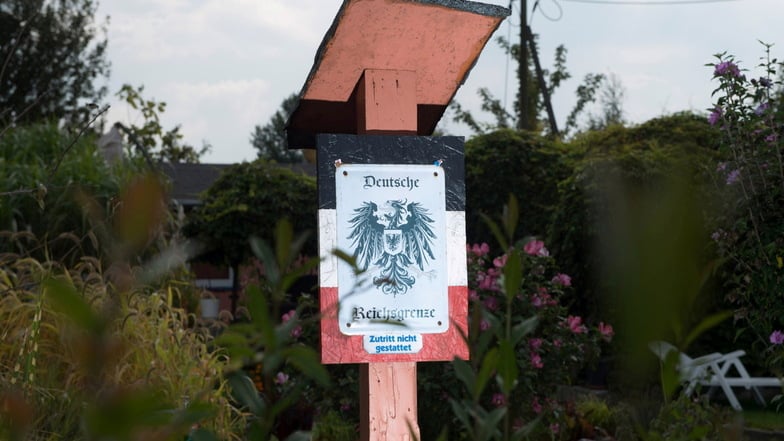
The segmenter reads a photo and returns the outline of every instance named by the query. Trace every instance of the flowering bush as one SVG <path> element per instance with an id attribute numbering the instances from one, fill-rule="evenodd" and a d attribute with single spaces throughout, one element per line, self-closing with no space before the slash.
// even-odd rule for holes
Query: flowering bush
<path id="1" fill-rule="evenodd" d="M 734 305 L 736 320 L 745 320 L 754 336 L 758 354 L 763 354 L 771 332 L 784 326 L 784 303 L 781 298 L 784 287 L 784 210 L 784 166 L 782 136 L 781 80 L 776 80 L 777 61 L 770 58 L 770 45 L 765 45 L 766 53 L 758 67 L 762 71 L 760 76 L 751 76 L 731 55 L 716 54 L 717 62 L 709 65 L 713 70 L 713 79 L 719 83 L 713 93 L 716 99 L 708 117 L 709 123 L 719 128 L 722 135 L 720 149 L 727 160 L 719 164 L 715 172 L 715 183 L 718 194 L 723 195 L 723 208 L 716 220 L 716 228 L 711 236 L 721 256 L 725 258 L 727 299 Z"/>
<path id="2" fill-rule="evenodd" d="M 508 421 L 503 433 L 533 431 L 556 440 L 567 437 L 567 408 L 555 399 L 558 386 L 572 384 L 579 370 L 599 355 L 599 342 L 612 340 L 614 330 L 610 324 L 600 323 L 598 327 L 590 326 L 579 316 L 570 315 L 561 301 L 563 294 L 571 288 L 571 278 L 557 270 L 555 263 L 542 241 L 531 239 L 514 246 L 505 254 L 492 258 L 488 244 L 468 246 L 469 298 L 472 304 L 471 320 L 474 325 L 470 339 L 472 360 L 479 375 L 494 366 L 495 384 L 490 384 L 476 399 L 483 409 L 488 409 L 488 419 L 497 411 Z M 466 377 L 457 364 L 455 368 L 458 377 Z"/>

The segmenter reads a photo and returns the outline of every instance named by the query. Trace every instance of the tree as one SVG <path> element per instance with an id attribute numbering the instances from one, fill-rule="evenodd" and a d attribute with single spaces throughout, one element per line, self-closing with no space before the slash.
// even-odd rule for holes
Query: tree
<path id="1" fill-rule="evenodd" d="M 70 256 L 76 259 L 81 255 L 98 255 L 97 246 L 91 232 L 91 224 L 88 213 L 91 209 L 109 207 L 111 200 L 117 196 L 123 177 L 131 168 L 118 166 L 110 167 L 104 162 L 98 151 L 94 134 L 88 132 L 85 136 L 71 136 L 54 123 L 41 123 L 11 128 L 0 139 L 0 173 L 0 230 L 4 233 L 0 239 L 0 249 L 41 258 L 47 257 L 57 259 L 66 255 L 75 248 L 80 248 L 79 253 Z"/>
<path id="2" fill-rule="evenodd" d="M 116 95 L 134 109 L 141 112 L 143 119 L 143 123 L 140 127 L 134 124 L 126 126 L 119 123 L 115 124 L 127 137 L 130 142 L 136 149 L 149 163 L 154 164 L 158 162 L 183 163 L 198 163 L 201 156 L 208 152 L 211 148 L 208 143 L 204 143 L 202 148 L 198 150 L 191 145 L 183 143 L 179 124 L 167 132 L 160 123 L 159 115 L 165 111 L 166 103 L 143 98 L 142 94 L 144 90 L 143 85 L 135 88 L 125 83 Z"/>
<path id="3" fill-rule="evenodd" d="M 108 75 L 109 67 L 106 57 L 105 23 L 95 23 L 94 16 L 98 5 L 92 0 L 0 0 L 0 126 L 6 127 L 10 125 L 48 119 L 57 120 L 87 121 L 89 109 L 84 104 L 99 102 L 106 93 L 106 87 L 96 87 L 95 81 Z"/>
<path id="4" fill-rule="evenodd" d="M 279 110 L 273 115 L 268 123 L 263 127 L 256 125 L 251 136 L 251 145 L 258 150 L 258 158 L 263 158 L 273 160 L 279 163 L 298 163 L 303 162 L 303 153 L 299 150 L 290 150 L 286 139 L 285 126 L 289 117 L 296 107 L 299 102 L 299 96 L 293 93 L 282 102 Z"/>
<path id="5" fill-rule="evenodd" d="M 246 262 L 252 255 L 250 239 L 256 237 L 273 244 L 275 227 L 280 219 L 287 218 L 291 223 L 295 231 L 314 231 L 316 227 L 317 195 L 315 178 L 294 171 L 270 161 L 260 159 L 250 163 L 244 162 L 227 168 L 202 197 L 203 204 L 189 214 L 184 230 L 186 236 L 197 239 L 205 246 L 206 251 L 202 258 L 215 264 L 227 264 L 234 268 L 233 299 L 237 301 L 239 265 Z M 309 240 L 303 251 L 311 254 L 315 253 L 315 240 Z"/>

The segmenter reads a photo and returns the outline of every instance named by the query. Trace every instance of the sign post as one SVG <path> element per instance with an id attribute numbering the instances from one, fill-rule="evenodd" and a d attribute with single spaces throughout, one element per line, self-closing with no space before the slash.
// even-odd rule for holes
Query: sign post
<path id="1" fill-rule="evenodd" d="M 447 105 L 494 30 L 509 13 L 509 9 L 461 0 L 345 0 L 317 55 L 316 61 L 287 127 L 290 148 L 316 147 L 319 196 L 319 248 L 322 261 L 319 271 L 322 363 L 361 363 L 360 415 L 362 440 L 418 440 L 416 362 L 467 359 L 467 284 L 465 244 L 465 209 L 463 139 L 456 137 L 429 137 Z M 336 249 L 353 256 L 360 274 L 334 255 Z"/>

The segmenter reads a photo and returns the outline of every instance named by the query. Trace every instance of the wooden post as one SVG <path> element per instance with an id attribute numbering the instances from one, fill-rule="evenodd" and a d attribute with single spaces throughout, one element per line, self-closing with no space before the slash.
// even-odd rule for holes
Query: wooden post
<path id="1" fill-rule="evenodd" d="M 360 364 L 360 441 L 419 440 L 419 428 L 417 420 L 417 382 L 415 362 L 386 362 Z M 396 70 L 365 70 L 357 88 L 357 126 L 359 134 L 415 135 L 417 130 L 416 72 Z"/>

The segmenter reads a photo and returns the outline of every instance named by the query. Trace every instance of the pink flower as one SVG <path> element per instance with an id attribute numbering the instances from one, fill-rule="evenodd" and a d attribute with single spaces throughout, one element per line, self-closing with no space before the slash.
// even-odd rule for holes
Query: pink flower
<path id="1" fill-rule="evenodd" d="M 571 277 L 565 274 L 561 273 L 559 273 L 552 279 L 552 283 L 559 285 L 561 285 L 567 287 L 571 286 Z"/>
<path id="2" fill-rule="evenodd" d="M 553 342 L 553 346 L 559 348 L 562 346 L 562 341 L 559 339 L 554 339 Z"/>
<path id="3" fill-rule="evenodd" d="M 491 311 L 495 311 L 499 308 L 498 300 L 496 297 L 490 296 L 485 299 L 483 303 L 486 308 Z"/>
<path id="4" fill-rule="evenodd" d="M 295 339 L 301 336 L 303 331 L 302 327 L 298 325 L 294 327 L 290 332 L 291 337 Z"/>
<path id="5" fill-rule="evenodd" d="M 491 326 L 490 322 L 484 319 L 480 321 L 480 330 L 484 331 L 488 330 Z"/>
<path id="6" fill-rule="evenodd" d="M 507 253 L 503 255 L 498 257 L 493 260 L 493 263 L 496 268 L 502 268 L 504 267 L 506 263 L 508 258 Z"/>
<path id="7" fill-rule="evenodd" d="M 540 369 L 544 367 L 544 365 L 540 356 L 540 355 L 534 352 L 531 352 L 530 355 L 532 368 L 533 367 L 537 369 Z"/>
<path id="8" fill-rule="evenodd" d="M 554 434 L 558 434 L 559 432 L 559 424 L 557 423 L 552 423 L 549 427 L 550 431 Z"/>
<path id="9" fill-rule="evenodd" d="M 602 322 L 600 322 L 598 326 L 599 331 L 605 341 L 610 342 L 614 336 L 614 332 L 613 328 L 610 324 L 606 324 Z"/>
<path id="10" fill-rule="evenodd" d="M 535 414 L 540 414 L 542 411 L 542 406 L 539 402 L 537 397 L 534 397 L 532 401 L 532 409 Z"/>
<path id="11" fill-rule="evenodd" d="M 567 323 L 569 328 L 573 333 L 578 334 L 587 332 L 587 328 L 583 325 L 582 326 L 582 321 L 581 317 L 577 316 L 571 316 L 571 315 L 567 317 Z"/>
<path id="12" fill-rule="evenodd" d="M 282 372 L 278 372 L 275 377 L 274 382 L 281 385 L 286 383 L 289 379 L 288 375 Z"/>
<path id="13" fill-rule="evenodd" d="M 296 316 L 296 310 L 293 309 L 288 312 L 282 315 L 281 318 L 282 323 L 285 323 Z"/>
<path id="14" fill-rule="evenodd" d="M 480 300 L 476 290 L 472 289 L 469 289 L 468 294 L 469 292 L 469 300 L 474 301 Z"/>
<path id="15" fill-rule="evenodd" d="M 505 396 L 501 393 L 494 393 L 491 399 L 491 403 L 497 407 L 500 407 L 505 405 L 506 403 Z"/>
<path id="16" fill-rule="evenodd" d="M 489 253 L 489 245 L 486 243 L 482 243 L 481 245 L 475 244 L 471 246 L 467 244 L 466 247 L 467 252 L 471 253 L 478 257 L 481 257 Z"/>
<path id="17" fill-rule="evenodd" d="M 533 294 L 532 297 L 531 303 L 534 307 L 539 308 L 544 305 L 544 303 L 541 297 L 536 294 Z"/>
<path id="18" fill-rule="evenodd" d="M 496 278 L 489 274 L 482 274 L 480 273 L 478 278 L 479 280 L 479 284 L 478 288 L 485 290 L 496 290 Z"/>
<path id="19" fill-rule="evenodd" d="M 773 331 L 769 338 L 770 338 L 770 342 L 775 345 L 779 345 L 784 344 L 784 332 L 783 334 L 781 330 L 776 330 L 774 331 Z"/>
<path id="20" fill-rule="evenodd" d="M 544 341 L 540 338 L 533 338 L 529 340 L 529 345 L 532 350 L 536 351 L 540 349 Z"/>
<path id="21" fill-rule="evenodd" d="M 549 256 L 549 251 L 544 247 L 544 242 L 537 240 L 532 240 L 524 245 L 524 252 L 530 255 L 535 256 Z"/>

